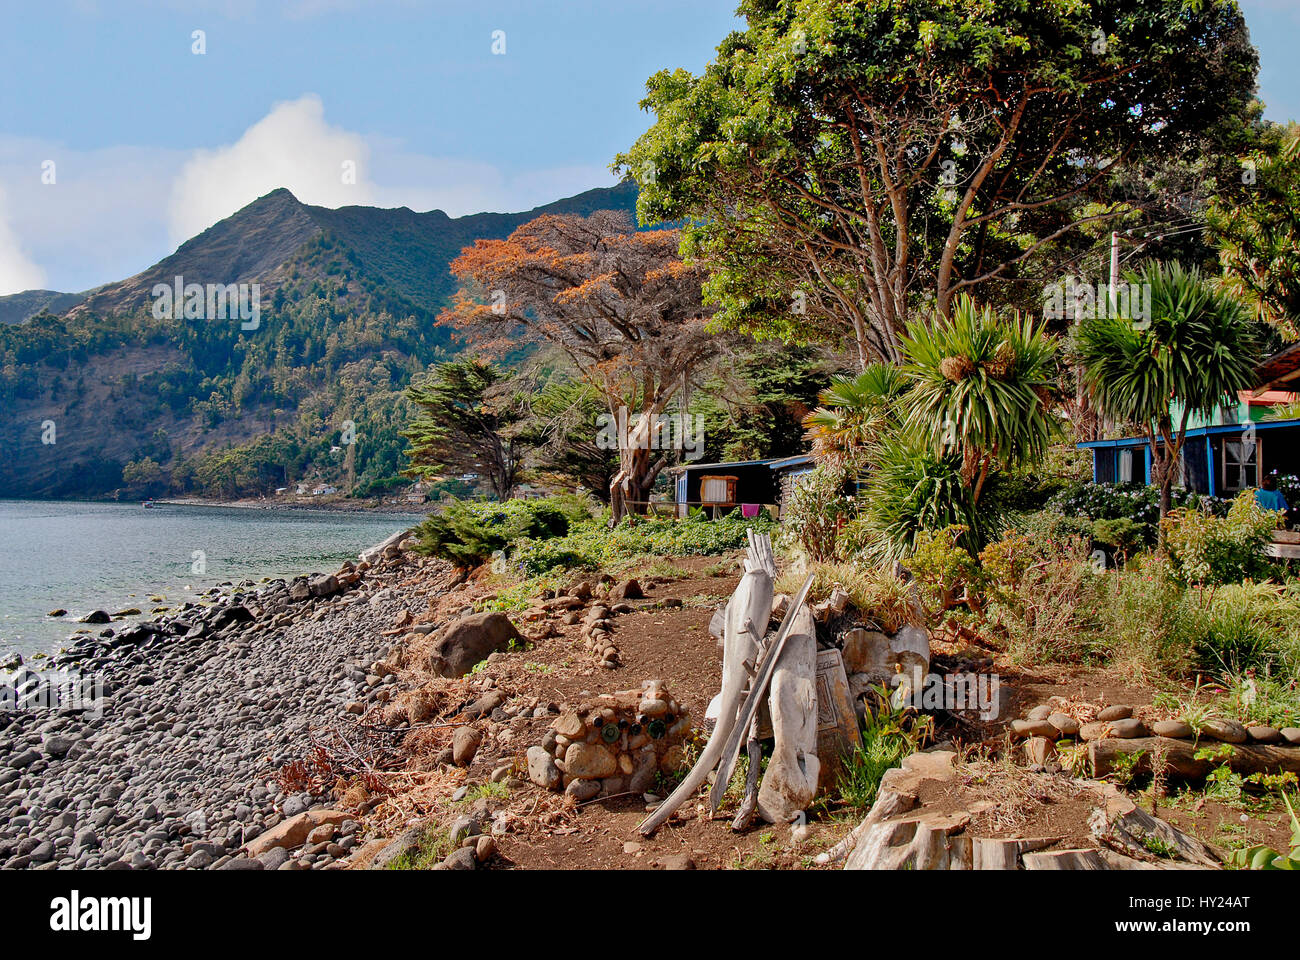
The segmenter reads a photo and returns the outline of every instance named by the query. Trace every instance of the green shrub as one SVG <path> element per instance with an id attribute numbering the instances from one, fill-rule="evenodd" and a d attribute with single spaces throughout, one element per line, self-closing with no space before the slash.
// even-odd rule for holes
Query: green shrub
<path id="1" fill-rule="evenodd" d="M 462 568 L 474 568 L 516 541 L 531 539 L 544 540 L 565 536 L 572 525 L 590 521 L 590 512 L 581 497 L 558 496 L 537 500 L 512 500 L 504 502 L 487 502 L 453 501 L 443 512 L 427 517 L 416 530 L 419 542 L 415 552 L 444 559 Z"/>
<path id="2" fill-rule="evenodd" d="M 861 504 L 856 498 L 846 494 L 845 490 L 853 478 L 846 468 L 820 465 L 796 482 L 781 523 L 779 536 L 782 547 L 799 549 L 813 563 L 833 563 L 846 559 L 846 543 L 842 528 L 857 517 Z"/>
<path id="3" fill-rule="evenodd" d="M 1094 573 L 1086 538 L 1074 537 L 1055 542 L 1023 535 L 1012 535 L 985 548 L 980 555 L 984 603 L 982 627 L 1003 641 L 1010 659 L 1017 664 L 1084 661 L 1096 657 L 1105 645 L 1097 627 L 1098 598 L 1105 580 Z"/>
<path id="4" fill-rule="evenodd" d="M 1276 516 L 1258 506 L 1251 491 L 1244 491 L 1234 500 L 1225 517 L 1193 509 L 1184 508 L 1172 512 L 1162 523 L 1175 575 L 1185 582 L 1218 584 L 1239 582 L 1248 578 L 1266 578 L 1274 569 L 1262 551 L 1276 525 Z"/>
<path id="5" fill-rule="evenodd" d="M 874 467 L 867 485 L 861 552 L 867 560 L 880 565 L 902 560 L 911 554 L 921 533 L 962 527 L 961 544 L 970 553 L 978 553 L 1002 523 L 996 496 L 987 496 L 977 507 L 972 501 L 972 488 L 961 479 L 961 455 L 940 456 L 913 440 L 895 437 L 880 446 L 874 453 Z M 1000 478 L 994 473 L 986 483 L 986 493 L 993 494 Z"/>
<path id="6" fill-rule="evenodd" d="M 548 571 L 567 568 L 591 569 L 608 567 L 640 557 L 676 557 L 724 554 L 747 546 L 749 529 L 761 534 L 770 531 L 774 524 L 764 510 L 757 518 L 745 519 L 738 508 L 715 520 L 688 518 L 633 517 L 611 530 L 602 520 L 594 518 L 573 525 L 565 536 L 547 539 L 523 538 L 512 540 L 506 550 L 508 566 L 526 577 L 535 577 Z"/>
<path id="7" fill-rule="evenodd" d="M 1046 510 L 1062 517 L 1082 523 L 1081 530 L 1091 532 L 1093 523 L 1102 520 L 1127 520 L 1141 527 L 1141 543 L 1150 546 L 1156 543 L 1159 523 L 1159 488 L 1150 484 L 1071 483 L 1049 500 Z M 1225 514 L 1231 501 L 1222 498 L 1205 496 L 1182 488 L 1174 488 L 1171 492 L 1172 507 L 1192 507 L 1218 514 Z"/>

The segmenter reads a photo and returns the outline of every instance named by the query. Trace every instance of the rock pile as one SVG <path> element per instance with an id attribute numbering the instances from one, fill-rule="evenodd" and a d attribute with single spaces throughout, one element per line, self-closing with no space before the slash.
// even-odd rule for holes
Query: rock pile
<path id="1" fill-rule="evenodd" d="M 541 744 L 527 750 L 528 775 L 532 782 L 549 790 L 563 790 L 580 801 L 622 793 L 646 793 L 653 786 L 657 772 L 673 773 L 681 769 L 685 761 L 684 744 L 690 736 L 691 726 L 687 709 L 675 699 L 658 680 L 646 680 L 639 690 L 626 690 L 602 696 L 562 713 L 550 726 Z"/>
<path id="2" fill-rule="evenodd" d="M 1088 758 L 1097 776 L 1105 775 L 1123 757 L 1137 758 L 1135 770 L 1148 772 L 1155 756 L 1159 754 L 1167 768 L 1182 776 L 1202 777 L 1214 767 L 1216 761 L 1197 754 L 1199 746 L 1208 742 L 1228 745 L 1221 759 L 1240 773 L 1300 771 L 1300 728 L 1289 727 L 1280 729 L 1262 725 L 1247 726 L 1235 720 L 1216 718 L 1200 722 L 1197 728 L 1180 719 L 1145 720 L 1136 716 L 1133 706 L 1112 705 L 1095 712 L 1094 718 L 1083 720 L 1044 703 L 1029 710 L 1023 718 L 1011 722 L 1010 734 L 1019 741 L 1026 761 L 1035 767 L 1053 764 L 1060 741 L 1082 741 L 1088 745 Z"/>
<path id="3" fill-rule="evenodd" d="M 635 610 L 627 601 L 641 599 L 645 596 L 641 583 L 634 578 L 619 582 L 607 574 L 594 583 L 582 581 L 558 593 L 546 591 L 533 606 L 523 611 L 519 618 L 523 622 L 537 625 L 537 636 L 555 636 L 559 625 L 571 626 L 581 624 L 581 636 L 589 651 L 603 669 L 617 669 L 621 664 L 619 650 L 613 637 L 615 617 Z"/>
<path id="4" fill-rule="evenodd" d="M 346 565 L 334 573 L 263 584 L 233 584 L 148 622 L 82 635 L 35 670 L 22 663 L 1 693 L 15 708 L 0 712 L 0 864 L 7 868 L 159 868 L 298 869 L 339 864 L 359 842 L 359 811 L 346 813 L 324 806 L 322 798 L 284 788 L 275 773 L 311 750 L 311 730 L 338 722 L 349 700 L 367 709 L 390 698 L 397 677 L 377 673 L 374 666 L 391 653 L 381 631 L 405 608 L 390 584 L 413 573 L 411 560 L 401 557 Z M 87 704 L 49 703 L 43 684 L 58 670 L 102 681 L 99 699 Z"/>

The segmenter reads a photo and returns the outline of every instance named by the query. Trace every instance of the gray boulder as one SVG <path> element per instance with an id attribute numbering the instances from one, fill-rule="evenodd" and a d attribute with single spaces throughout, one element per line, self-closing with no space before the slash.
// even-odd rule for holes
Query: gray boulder
<path id="1" fill-rule="evenodd" d="M 505 648 L 513 641 L 523 641 L 522 637 L 504 613 L 494 611 L 467 615 L 448 625 L 440 632 L 428 660 L 428 669 L 436 676 L 458 678 L 468 674 L 474 666 L 492 653 Z"/>

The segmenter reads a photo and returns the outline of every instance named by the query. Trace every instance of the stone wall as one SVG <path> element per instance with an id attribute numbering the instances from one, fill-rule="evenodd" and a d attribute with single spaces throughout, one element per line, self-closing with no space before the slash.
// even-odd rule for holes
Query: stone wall
<path id="1" fill-rule="evenodd" d="M 541 744 L 530 748 L 527 753 L 529 778 L 544 789 L 563 790 L 580 801 L 623 793 L 646 793 L 653 787 L 657 772 L 676 773 L 685 765 L 684 743 L 691 737 L 691 725 L 687 708 L 674 699 L 660 680 L 646 680 L 639 690 L 626 690 L 600 696 L 563 712 L 552 724 Z"/>

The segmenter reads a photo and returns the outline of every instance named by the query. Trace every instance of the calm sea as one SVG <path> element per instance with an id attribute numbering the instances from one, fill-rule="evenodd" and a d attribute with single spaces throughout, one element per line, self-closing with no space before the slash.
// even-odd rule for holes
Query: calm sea
<path id="1" fill-rule="evenodd" d="M 220 582 L 288 576 L 331 568 L 399 530 L 415 525 L 421 519 L 416 515 L 281 509 L 271 510 L 195 506 L 44 502 L 0 500 L 0 655 L 15 649 L 25 655 L 59 649 L 81 625 L 74 620 L 95 609 L 115 611 L 135 607 L 147 616 L 154 607 L 173 606 Z M 46 615 L 55 608 L 67 608 L 68 617 L 53 620 Z"/>

